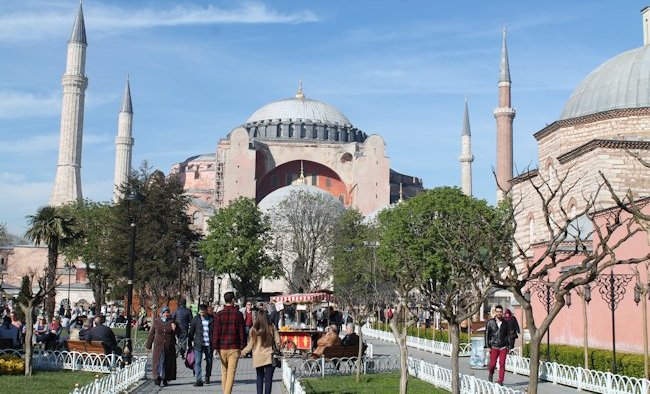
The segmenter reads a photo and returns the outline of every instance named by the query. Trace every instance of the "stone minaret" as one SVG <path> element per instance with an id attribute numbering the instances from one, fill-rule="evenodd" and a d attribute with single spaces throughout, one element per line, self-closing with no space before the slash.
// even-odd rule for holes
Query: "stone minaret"
<path id="1" fill-rule="evenodd" d="M 116 203 L 124 197 L 124 192 L 120 190 L 120 186 L 125 184 L 131 171 L 132 157 L 132 148 L 134 144 L 134 140 L 132 137 L 132 129 L 133 115 L 129 79 L 127 78 L 125 90 L 120 111 L 118 117 L 118 132 L 115 141 L 116 150 L 113 201 Z"/>
<path id="2" fill-rule="evenodd" d="M 462 147 L 461 154 L 459 158 L 461 166 L 461 181 L 463 193 L 469 196 L 472 196 L 472 163 L 474 159 L 471 150 L 471 134 L 468 109 L 468 101 L 466 95 L 465 100 L 464 118 L 461 137 Z"/>
<path id="3" fill-rule="evenodd" d="M 505 192 L 510 191 L 510 183 L 513 173 L 513 120 L 515 116 L 515 110 L 511 106 L 511 85 L 505 27 L 503 32 L 501 58 L 500 65 L 500 76 L 498 84 L 499 92 L 498 106 L 494 111 L 497 127 L 497 156 L 496 160 L 497 202 L 502 200 Z"/>
<path id="4" fill-rule="evenodd" d="M 56 176 L 53 190 L 50 200 L 50 205 L 57 206 L 82 199 L 80 168 L 81 170 L 81 162 L 83 127 L 85 92 L 88 82 L 85 73 L 86 50 L 87 44 L 82 6 L 80 5 L 67 48 L 66 71 L 62 78 L 63 94 L 60 133 L 59 152 Z"/>

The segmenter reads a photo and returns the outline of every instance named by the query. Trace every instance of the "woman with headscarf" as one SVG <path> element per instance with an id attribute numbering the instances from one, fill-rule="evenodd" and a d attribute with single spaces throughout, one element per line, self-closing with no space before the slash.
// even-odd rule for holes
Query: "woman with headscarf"
<path id="1" fill-rule="evenodd" d="M 161 385 L 168 386 L 168 381 L 176 379 L 176 336 L 179 331 L 178 327 L 172 319 L 169 307 L 165 306 L 161 310 L 160 318 L 154 319 L 145 346 L 147 350 L 151 350 L 153 343 L 152 368 L 152 374 L 155 380 L 155 384 L 159 386 Z"/>
<path id="2" fill-rule="evenodd" d="M 515 345 L 515 341 L 518 336 L 519 331 L 520 333 L 520 328 L 518 322 L 516 318 L 509 309 L 506 309 L 504 313 L 504 319 L 508 325 L 509 331 L 509 349 L 513 349 Z"/>

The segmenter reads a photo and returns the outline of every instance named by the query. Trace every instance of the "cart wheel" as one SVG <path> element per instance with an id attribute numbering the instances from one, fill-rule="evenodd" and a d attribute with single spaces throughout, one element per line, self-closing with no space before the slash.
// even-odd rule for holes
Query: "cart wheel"
<path id="1" fill-rule="evenodd" d="M 286 357 L 292 357 L 296 352 L 297 348 L 296 344 L 293 341 L 289 340 L 285 340 L 281 345 L 281 350 L 282 354 Z"/>

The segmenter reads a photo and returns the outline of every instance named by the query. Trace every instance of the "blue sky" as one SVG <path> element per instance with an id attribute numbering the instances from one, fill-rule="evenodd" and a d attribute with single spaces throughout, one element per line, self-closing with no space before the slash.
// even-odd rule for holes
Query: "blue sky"
<path id="1" fill-rule="evenodd" d="M 573 89 L 596 66 L 620 52 L 643 45 L 640 9 L 649 3 L 642 1 L 474 1 L 452 2 L 416 1 L 324 1 L 86 0 L 84 6 L 88 43 L 86 72 L 89 79 L 85 116 L 82 176 L 84 196 L 98 201 L 111 198 L 117 116 L 126 76 L 130 74 L 134 113 L 134 166 L 145 160 L 168 173 L 171 165 L 197 153 L 214 152 L 217 142 L 265 103 L 294 95 L 299 78 L 304 81 L 305 96 L 332 104 L 344 113 L 358 129 L 383 135 L 394 170 L 423 178 L 426 187 L 459 184 L 460 137 L 464 95 L 468 93 L 475 160 L 473 166 L 475 195 L 493 202 L 495 194 L 492 167 L 495 160 L 495 123 L 492 113 L 497 101 L 497 83 L 502 27 L 507 25 L 514 106 L 516 110 L 514 146 L 516 167 L 536 166 L 536 145 L 532 134 L 557 119 Z M 0 151 L 0 219 L 15 233 L 23 233 L 26 216 L 48 201 L 56 169 L 61 95 L 60 81 L 65 65 L 66 45 L 79 2 L 72 0 L 0 0 Z"/>

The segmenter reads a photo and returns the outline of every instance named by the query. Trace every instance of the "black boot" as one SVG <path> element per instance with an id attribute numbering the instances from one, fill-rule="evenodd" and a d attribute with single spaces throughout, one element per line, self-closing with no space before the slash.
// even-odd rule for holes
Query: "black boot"
<path id="1" fill-rule="evenodd" d="M 206 384 L 210 384 L 210 377 L 206 377 L 205 380 L 204 384 L 205 383 Z"/>
<path id="2" fill-rule="evenodd" d="M 199 380 L 198 380 L 192 385 L 195 387 L 202 387 L 203 385 L 203 383 Z"/>
<path id="3" fill-rule="evenodd" d="M 168 381 L 167 380 L 163 380 L 162 382 L 163 386 L 168 386 Z"/>
<path id="4" fill-rule="evenodd" d="M 154 384 L 158 386 L 162 385 L 161 384 L 161 380 L 159 377 L 155 379 Z"/>

